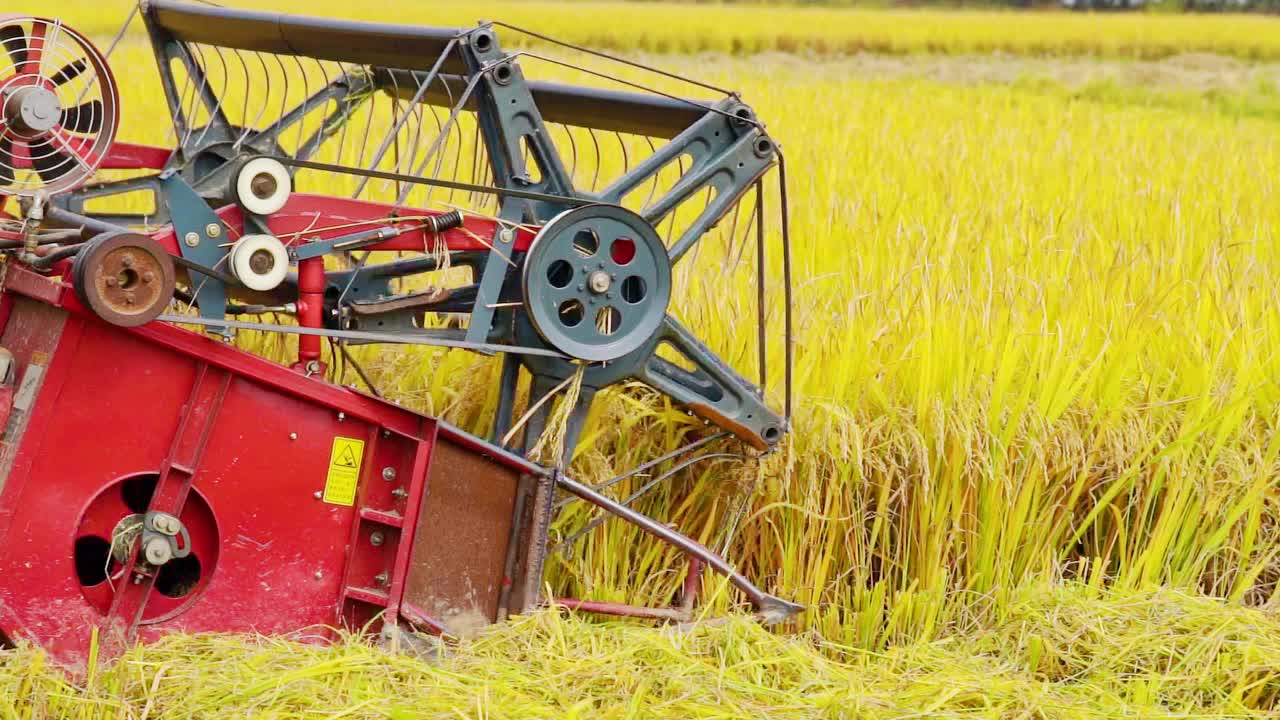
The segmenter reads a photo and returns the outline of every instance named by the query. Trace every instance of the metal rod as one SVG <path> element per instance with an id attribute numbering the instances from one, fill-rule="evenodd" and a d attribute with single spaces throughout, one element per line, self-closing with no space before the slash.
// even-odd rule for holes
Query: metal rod
<path id="1" fill-rule="evenodd" d="M 721 431 L 692 442 L 647 462 L 598 485 L 591 487 L 596 491 L 602 491 L 611 487 L 630 477 L 641 473 L 682 454 L 699 448 L 713 441 L 730 436 L 729 432 Z M 557 510 L 568 504 L 571 499 L 563 499 L 556 504 Z"/>
<path id="2" fill-rule="evenodd" d="M 657 538 L 700 560 L 708 566 L 725 577 L 748 597 L 754 608 L 765 622 L 781 622 L 803 610 L 804 606 L 790 602 L 764 592 L 712 550 L 683 534 L 639 512 L 618 503 L 565 476 L 556 470 L 552 470 L 552 476 L 559 487 L 580 498 L 625 520 Z"/>
<path id="3" fill-rule="evenodd" d="M 785 393 L 784 416 L 789 426 L 793 409 L 793 387 L 792 383 L 793 363 L 793 336 L 791 254 L 785 159 L 780 146 L 775 145 L 778 155 L 781 227 L 783 250 L 784 297 L 785 375 Z"/>
<path id="4" fill-rule="evenodd" d="M 339 339 L 394 344 L 421 345 L 463 349 L 486 353 L 505 352 L 561 358 L 565 357 L 559 353 L 547 349 L 486 343 L 476 343 L 423 334 L 409 335 L 347 330 L 336 330 L 217 319 L 217 320 L 188 316 L 166 314 L 158 317 L 160 321 L 178 324 L 189 324 L 203 326 L 224 327 Z"/>
<path id="5" fill-rule="evenodd" d="M 479 192 L 490 194 L 579 206 L 593 204 L 592 200 L 562 196 L 453 181 L 435 179 L 382 171 L 375 171 L 295 159 L 285 156 L 272 156 L 284 165 L 343 174 L 348 174 L 395 181 L 441 187 L 457 190 Z"/>
<path id="6" fill-rule="evenodd" d="M 678 472 L 692 465 L 705 460 L 721 458 L 736 459 L 745 459 L 743 455 L 736 453 L 711 453 L 690 459 L 651 479 L 619 503 L 624 506 L 628 506 L 655 488 L 663 481 L 673 476 Z M 613 517 L 607 513 L 594 518 L 558 544 L 561 548 L 570 545 Z"/>
<path id="7" fill-rule="evenodd" d="M 419 103 L 429 84 L 433 82 L 447 56 L 453 49 L 456 43 L 456 39 L 451 39 L 425 78 L 419 84 L 414 96 L 410 102 L 414 104 Z M 391 144 L 410 117 L 410 113 L 406 112 L 390 130 L 383 140 L 369 165 L 370 169 L 376 168 L 381 161 Z M 353 198 L 358 197 L 364 189 L 370 177 L 363 177 L 352 196 Z"/>
<path id="8" fill-rule="evenodd" d="M 766 270 L 765 225 L 764 218 L 763 181 L 758 179 L 755 184 L 756 194 L 757 266 L 757 318 L 759 387 L 763 395 L 767 386 L 767 325 L 765 276 Z"/>

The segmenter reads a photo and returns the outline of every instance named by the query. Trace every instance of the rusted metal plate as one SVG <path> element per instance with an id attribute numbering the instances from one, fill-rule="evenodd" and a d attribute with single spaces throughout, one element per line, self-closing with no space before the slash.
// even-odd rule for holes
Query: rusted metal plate
<path id="1" fill-rule="evenodd" d="M 35 403 L 44 382 L 52 355 L 61 337 L 67 313 L 60 309 L 24 297 L 14 296 L 14 308 L 0 338 L 0 345 L 10 350 L 13 354 L 16 367 L 16 383 L 12 410 L 0 435 L 0 492 L 2 492 L 14 461 L 16 450 L 24 435 Z"/>
<path id="2" fill-rule="evenodd" d="M 414 537 L 414 547 L 405 587 L 405 600 L 439 621 L 453 633 L 465 634 L 469 629 L 496 621 L 504 580 L 508 548 L 520 476 L 515 470 L 498 464 L 442 438 L 433 450 L 427 488 Z"/>

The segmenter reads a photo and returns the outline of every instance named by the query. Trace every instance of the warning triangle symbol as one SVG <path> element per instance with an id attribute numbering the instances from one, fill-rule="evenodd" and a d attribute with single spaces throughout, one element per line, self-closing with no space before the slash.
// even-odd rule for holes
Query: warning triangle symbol
<path id="1" fill-rule="evenodd" d="M 351 445 L 345 445 L 340 451 L 334 464 L 338 466 L 354 468 L 357 466 L 357 461 Z"/>

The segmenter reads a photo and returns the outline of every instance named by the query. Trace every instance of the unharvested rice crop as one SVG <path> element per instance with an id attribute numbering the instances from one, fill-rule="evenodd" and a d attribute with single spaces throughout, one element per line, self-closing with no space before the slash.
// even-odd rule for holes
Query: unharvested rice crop
<path id="1" fill-rule="evenodd" d="M 683 634 L 541 614 L 464 645 L 438 666 L 349 643 L 323 650 L 263 640 L 188 637 L 139 650 L 80 689 L 47 672 L 31 651 L 7 656 L 0 679 L 19 700 L 0 716 L 206 716 L 221 706 L 227 716 L 480 717 L 887 717 L 914 713 L 987 717 L 1148 716 L 1275 711 L 1279 679 L 1280 512 L 1280 291 L 1280 105 L 1274 67 L 1206 57 L 1151 63 L 1118 61 L 1081 81 L 1039 71 L 974 74 L 969 58 L 877 69 L 875 60 L 705 54 L 646 58 L 742 90 L 786 150 L 791 171 L 796 274 L 797 414 L 788 447 L 761 465 L 709 464 L 684 473 L 642 506 L 718 548 L 773 591 L 810 606 L 784 637 L 736 620 Z M 590 3 L 552 12 L 548 3 L 483 4 L 465 11 L 413 4 L 402 19 L 446 23 L 487 15 L 632 52 L 796 49 L 1162 56 L 1192 50 L 1262 58 L 1280 53 L 1280 28 L 1271 19 L 918 13 Z M 681 580 L 678 558 L 623 524 L 612 522 L 550 562 L 552 591 L 609 600 L 669 602 Z M 391 396 L 480 432 L 494 367 L 472 356 L 375 352 L 362 355 Z M 693 427 L 684 415 L 633 387 L 598 405 L 572 471 L 592 482 L 662 453 Z M 686 277 L 680 315 L 719 349 L 733 348 L 740 319 L 750 316 L 750 278 Z M 156 141 L 168 128 L 144 45 L 130 38 L 115 60 L 127 73 L 125 138 Z M 108 35 L 121 15 L 68 4 L 67 17 Z M 580 526 L 588 514 L 573 507 L 558 521 L 559 534 Z M 711 617 L 731 609 L 737 600 L 723 589 L 712 596 Z M 322 0 L 313 10 L 349 15 L 355 8 Z"/>

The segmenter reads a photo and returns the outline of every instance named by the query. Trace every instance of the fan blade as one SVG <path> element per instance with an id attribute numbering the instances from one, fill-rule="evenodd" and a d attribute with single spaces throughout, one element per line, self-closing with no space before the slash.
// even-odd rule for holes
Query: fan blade
<path id="1" fill-rule="evenodd" d="M 8 25 L 0 29 L 0 42 L 3 46 L 6 53 L 15 67 L 19 67 L 25 63 L 28 49 L 25 31 L 18 25 Z"/>
<path id="2" fill-rule="evenodd" d="M 42 181 L 52 184 L 72 170 L 75 166 L 75 162 L 67 153 L 57 150 L 49 140 L 42 138 L 31 142 L 28 145 L 32 163 Z"/>
<path id="3" fill-rule="evenodd" d="M 16 180 L 13 167 L 13 139 L 6 134 L 4 137 L 0 137 L 0 184 L 7 185 L 12 185 Z"/>
<path id="4" fill-rule="evenodd" d="M 96 133 L 102 129 L 104 114 L 103 102 L 96 99 L 76 107 L 68 108 L 63 111 L 61 123 L 64 128 L 71 132 L 83 134 L 90 133 Z"/>
<path id="5" fill-rule="evenodd" d="M 60 69 L 50 77 L 51 82 L 58 87 L 80 76 L 88 68 L 88 63 L 86 59 L 82 58 L 70 63 Z"/>

